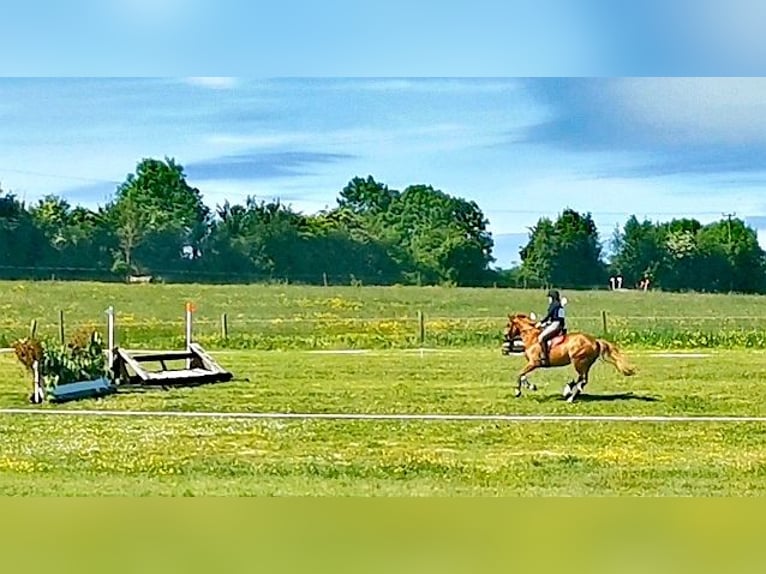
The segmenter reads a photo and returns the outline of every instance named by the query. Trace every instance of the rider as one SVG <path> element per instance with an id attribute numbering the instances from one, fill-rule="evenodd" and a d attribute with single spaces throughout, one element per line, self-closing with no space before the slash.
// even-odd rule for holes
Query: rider
<path id="1" fill-rule="evenodd" d="M 565 312 L 558 290 L 551 289 L 548 293 L 549 307 L 546 315 L 537 325 L 544 327 L 538 338 L 541 345 L 542 353 L 541 364 L 546 365 L 549 361 L 548 341 L 557 335 L 566 333 Z"/>

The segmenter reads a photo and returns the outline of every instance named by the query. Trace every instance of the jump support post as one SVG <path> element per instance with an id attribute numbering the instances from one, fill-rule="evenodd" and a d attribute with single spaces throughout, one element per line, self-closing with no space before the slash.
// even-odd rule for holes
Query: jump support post
<path id="1" fill-rule="evenodd" d="M 181 385 L 193 385 L 217 382 L 225 382 L 232 379 L 234 375 L 221 367 L 199 344 L 193 342 L 192 328 L 194 308 L 191 303 L 187 303 L 185 311 L 185 328 L 186 348 L 181 351 L 132 351 L 120 348 L 117 343 L 114 307 L 107 309 L 109 333 L 108 334 L 109 354 L 108 365 L 114 384 L 160 385 L 164 386 Z M 185 368 L 175 369 L 168 368 L 168 362 L 185 360 Z M 160 370 L 146 368 L 147 363 L 159 363 Z"/>
<path id="2" fill-rule="evenodd" d="M 36 359 L 32 364 L 33 378 L 33 392 L 29 399 L 32 404 L 40 404 L 44 402 L 45 398 L 45 394 L 40 373 L 39 363 Z"/>
<path id="3" fill-rule="evenodd" d="M 99 379 L 59 385 L 49 390 L 47 398 L 39 363 L 35 360 L 32 366 L 33 376 L 33 386 L 29 401 L 34 404 L 42 404 L 48 398 L 52 402 L 62 402 L 81 398 L 98 397 L 116 392 L 120 384 L 157 385 L 167 386 L 178 385 L 193 385 L 205 383 L 230 381 L 234 376 L 224 369 L 199 345 L 193 342 L 192 324 L 194 308 L 191 303 L 186 303 L 185 326 L 186 349 L 181 351 L 136 352 L 120 348 L 117 341 L 115 312 L 113 307 L 107 308 L 107 367 L 108 375 Z M 185 360 L 185 369 L 168 369 L 167 361 Z M 160 364 L 162 370 L 148 370 L 144 365 L 152 362 Z"/>

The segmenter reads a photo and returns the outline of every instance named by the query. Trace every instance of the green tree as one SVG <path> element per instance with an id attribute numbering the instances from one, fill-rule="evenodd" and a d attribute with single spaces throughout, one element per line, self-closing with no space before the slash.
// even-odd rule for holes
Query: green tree
<path id="1" fill-rule="evenodd" d="M 555 228 L 553 222 L 548 218 L 543 217 L 530 230 L 530 237 L 528 243 L 519 251 L 522 262 L 519 271 L 519 276 L 524 287 L 549 287 L 553 282 L 552 272 L 557 259 L 557 244 L 555 234 Z"/>
<path id="2" fill-rule="evenodd" d="M 110 230 L 102 209 L 95 212 L 80 206 L 73 207 L 64 199 L 53 195 L 49 195 L 38 201 L 29 211 L 31 217 L 38 229 L 45 235 L 50 246 L 49 257 L 45 264 L 60 268 L 59 275 L 88 276 L 87 270 L 93 270 L 93 276 L 101 277 L 110 266 L 111 252 L 116 245 L 116 238 Z"/>
<path id="3" fill-rule="evenodd" d="M 493 240 L 487 229 L 488 221 L 475 202 L 451 196 L 428 185 L 414 185 L 408 187 L 393 200 L 388 210 L 381 214 L 376 223 L 378 235 L 384 243 L 402 247 L 398 254 L 400 265 L 411 268 L 410 274 L 417 274 L 426 282 L 451 282 L 463 285 L 478 285 L 487 283 L 491 275 L 489 266 L 494 260 L 492 256 Z"/>
<path id="4" fill-rule="evenodd" d="M 316 261 L 322 261 L 323 272 L 327 273 L 329 278 L 334 281 L 346 281 L 353 277 L 366 283 L 379 284 L 397 283 L 403 280 L 402 270 L 393 254 L 392 246 L 379 239 L 365 225 L 366 218 L 343 208 L 321 213 L 306 219 L 311 229 L 310 257 L 316 269 Z"/>
<path id="5" fill-rule="evenodd" d="M 72 211 L 69 203 L 65 200 L 59 197 L 52 195 L 47 195 L 34 206 L 30 208 L 30 215 L 38 227 L 46 236 L 54 248 L 62 249 L 73 242 L 71 223 Z"/>
<path id="6" fill-rule="evenodd" d="M 143 159 L 137 166 L 135 174 L 129 174 L 124 182 L 118 187 L 115 200 L 106 208 L 114 224 L 119 241 L 119 250 L 115 259 L 115 267 L 127 272 L 174 268 L 182 266 L 181 249 L 188 244 L 195 255 L 201 252 L 199 244 L 195 244 L 200 226 L 208 225 L 209 211 L 203 202 L 200 191 L 187 183 L 183 168 L 172 159 L 161 161 L 154 159 Z M 153 243 L 144 246 L 150 236 L 154 238 Z M 138 250 L 144 245 L 143 252 Z"/>
<path id="7" fill-rule="evenodd" d="M 208 259 L 213 252 L 217 261 L 213 267 L 219 271 L 224 270 L 283 278 L 293 278 L 303 275 L 309 257 L 307 253 L 307 240 L 311 233 L 305 217 L 279 201 L 269 202 L 258 201 L 252 197 L 247 197 L 244 205 L 232 205 L 227 202 L 218 209 L 208 243 L 211 247 L 204 259 Z"/>
<path id="8" fill-rule="evenodd" d="M 554 224 L 554 232 L 557 242 L 557 260 L 552 272 L 552 278 L 555 285 L 579 285 L 591 287 L 602 284 L 605 280 L 605 266 L 602 260 L 602 251 L 597 228 L 590 213 L 583 215 L 572 209 L 565 209 Z"/>
<path id="9" fill-rule="evenodd" d="M 698 231 L 698 242 L 702 250 L 708 254 L 707 279 L 717 290 L 751 293 L 764 290 L 764 253 L 759 244 L 756 231 L 739 219 L 717 221 L 703 227 Z"/>
<path id="10" fill-rule="evenodd" d="M 711 261 L 710 254 L 700 247 L 698 240 L 698 235 L 703 226 L 696 219 L 682 218 L 661 224 L 657 227 L 667 255 L 664 265 L 659 269 L 657 277 L 657 285 L 669 290 L 693 290 L 704 291 L 713 289 L 707 278 L 706 268 Z"/>
<path id="11" fill-rule="evenodd" d="M 553 223 L 547 218 L 540 219 L 536 226 L 532 228 L 529 241 L 520 253 L 522 260 L 522 276 L 531 284 L 540 286 L 557 285 L 567 287 L 591 287 L 602 283 L 605 278 L 605 266 L 601 258 L 601 247 L 596 226 L 590 214 L 582 215 L 571 209 L 565 209 Z"/>
<path id="12" fill-rule="evenodd" d="M 337 201 L 339 208 L 362 214 L 367 213 L 378 213 L 386 211 L 398 196 L 398 192 L 389 189 L 387 185 L 377 182 L 371 174 L 366 179 L 359 177 L 354 177 L 342 190 Z"/>
<path id="13" fill-rule="evenodd" d="M 725 291 L 758 292 L 764 288 L 764 254 L 758 243 L 756 232 L 737 219 L 723 220 L 704 226 L 697 220 L 684 218 L 662 223 L 640 222 L 633 216 L 614 240 L 615 255 L 612 261 L 612 268 L 623 272 L 631 282 L 648 272 L 654 279 L 657 286 L 670 290 Z"/>
<path id="14" fill-rule="evenodd" d="M 623 274 L 627 285 L 635 285 L 645 276 L 657 278 L 661 270 L 666 266 L 669 254 L 663 235 L 657 225 L 648 220 L 639 222 L 635 216 L 631 216 L 625 224 L 622 231 L 616 232 L 612 242 L 613 256 L 611 260 L 611 272 Z"/>
<path id="15" fill-rule="evenodd" d="M 0 189 L 0 273 L 7 277 L 24 277 L 35 276 L 34 268 L 40 265 L 49 258 L 48 245 L 43 233 L 36 225 L 23 203 L 19 201 L 13 193 L 7 193 Z"/>
<path id="16" fill-rule="evenodd" d="M 205 237 L 202 249 L 203 253 L 202 266 L 208 277 L 232 280 L 239 278 L 244 279 L 255 274 L 256 270 L 248 241 L 248 213 L 246 207 L 241 205 L 231 205 L 228 201 L 222 206 L 217 206 L 216 215 L 212 220 L 209 233 Z"/>

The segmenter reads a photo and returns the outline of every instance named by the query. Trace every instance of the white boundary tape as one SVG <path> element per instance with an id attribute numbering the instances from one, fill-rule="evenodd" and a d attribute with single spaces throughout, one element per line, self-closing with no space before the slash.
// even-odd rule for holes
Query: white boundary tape
<path id="1" fill-rule="evenodd" d="M 315 350 L 305 351 L 309 354 L 326 355 L 354 355 L 369 354 L 374 352 L 373 350 L 365 349 L 341 349 L 335 350 L 329 349 L 331 350 Z"/>
<path id="2" fill-rule="evenodd" d="M 707 358 L 713 356 L 709 353 L 691 353 L 679 352 L 675 353 L 671 352 L 667 352 L 663 353 L 652 353 L 648 354 L 649 357 L 658 358 L 687 358 L 692 359 Z"/>
<path id="3" fill-rule="evenodd" d="M 220 419 L 268 420 L 300 420 L 415 421 L 472 422 L 516 422 L 520 423 L 551 422 L 576 422 L 607 423 L 611 422 L 636 423 L 766 423 L 766 416 L 662 416 L 580 415 L 531 415 L 423 414 L 349 413 L 277 413 L 178 411 L 157 411 L 53 409 L 9 408 L 0 410 L 0 415 L 51 415 L 79 417 L 187 418 Z"/>

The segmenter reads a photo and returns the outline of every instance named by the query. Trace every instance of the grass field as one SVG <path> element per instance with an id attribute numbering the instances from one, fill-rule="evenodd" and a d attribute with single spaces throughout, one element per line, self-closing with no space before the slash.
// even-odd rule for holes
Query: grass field
<path id="1" fill-rule="evenodd" d="M 707 357 L 665 358 L 636 349 L 630 354 L 639 374 L 626 380 L 606 365 L 597 365 L 583 401 L 569 405 L 560 398 L 560 388 L 569 376 L 562 368 L 533 375 L 541 390 L 514 400 L 510 379 L 522 363 L 519 357 L 503 357 L 494 349 L 449 349 L 425 354 L 403 350 L 382 350 L 361 354 L 320 354 L 293 350 L 281 352 L 225 351 L 217 356 L 239 378 L 235 382 L 196 388 L 121 394 L 102 400 L 63 404 L 73 415 L 0 415 L 0 494 L 119 495 L 681 495 L 766 495 L 766 423 L 533 422 L 329 421 L 92 417 L 73 414 L 82 409 L 233 412 L 544 414 L 695 415 L 766 415 L 766 354 L 758 351 L 714 351 Z M 0 408 L 26 407 L 27 378 L 10 354 L 0 355 Z"/>
<path id="2" fill-rule="evenodd" d="M 113 304 L 117 310 L 121 342 L 128 347 L 156 347 L 182 344 L 184 302 L 190 300 L 196 303 L 195 332 L 198 340 L 210 348 L 261 349 L 418 348 L 418 315 L 422 310 L 426 321 L 426 345 L 438 347 L 495 346 L 507 312 L 545 311 L 546 302 L 543 291 L 425 287 L 311 287 L 274 285 L 268 286 L 131 285 L 64 282 L 0 282 L 0 348 L 27 334 L 31 320 L 36 318 L 40 335 L 57 337 L 59 310 L 64 311 L 66 332 L 86 324 L 103 328 L 105 308 Z M 663 348 L 766 348 L 766 314 L 763 296 L 646 293 L 631 291 L 619 292 L 565 291 L 570 301 L 568 312 L 571 329 L 602 333 L 602 312 L 606 312 L 609 338 L 625 346 Z M 220 325 L 223 312 L 228 316 L 229 335 L 223 340 Z"/>
<path id="3" fill-rule="evenodd" d="M 188 299 L 196 302 L 195 338 L 218 353 L 221 363 L 237 375 L 235 382 L 197 388 L 124 393 L 104 399 L 62 405 L 71 415 L 0 414 L 0 494 L 122 495 L 203 495 L 766 495 L 766 422 L 594 422 L 247 420 L 231 418 L 103 417 L 75 413 L 87 409 L 135 411 L 440 414 L 523 414 L 727 416 L 766 416 L 766 313 L 762 314 L 764 297 L 623 292 L 567 292 L 571 328 L 602 334 L 601 312 L 608 313 L 608 337 L 626 348 L 639 373 L 626 380 L 606 365 L 598 365 L 583 400 L 570 406 L 559 393 L 570 374 L 560 369 L 534 374 L 539 391 L 514 400 L 511 380 L 523 359 L 499 355 L 500 332 L 507 312 L 545 310 L 543 292 L 493 289 L 253 286 L 141 285 L 1 282 L 0 347 L 26 334 L 31 320 L 36 318 L 41 335 L 56 337 L 59 310 L 64 310 L 67 333 L 83 325 L 103 326 L 105 308 L 115 305 L 122 346 L 141 348 L 179 348 L 183 343 L 183 305 Z M 0 354 L 0 409 L 26 408 L 30 381 L 11 354 Z M 705 349 L 706 357 L 660 357 L 652 349 Z M 418 352 L 417 311 L 426 314 L 426 351 Z M 362 354 L 321 354 L 311 349 L 369 348 Z M 220 314 L 228 315 L 230 331 L 225 341 L 220 334 Z"/>

